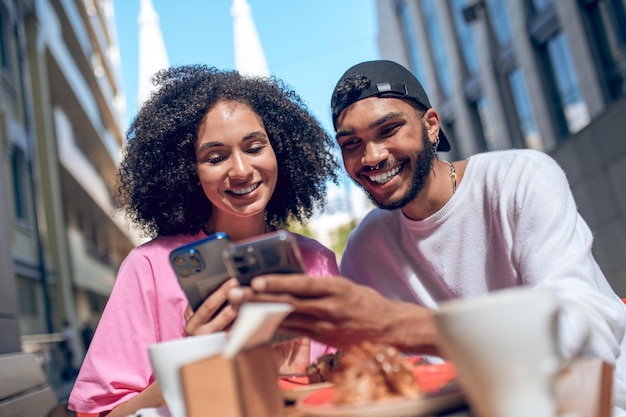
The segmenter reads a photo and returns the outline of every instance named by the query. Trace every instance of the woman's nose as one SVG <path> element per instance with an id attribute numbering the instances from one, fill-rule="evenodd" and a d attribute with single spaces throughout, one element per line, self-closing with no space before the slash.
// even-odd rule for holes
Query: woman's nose
<path id="1" fill-rule="evenodd" d="M 232 163 L 230 171 L 230 175 L 234 177 L 244 177 L 248 176 L 252 172 L 252 168 L 247 159 L 245 155 L 240 152 L 233 153 L 232 159 L 233 163 Z"/>

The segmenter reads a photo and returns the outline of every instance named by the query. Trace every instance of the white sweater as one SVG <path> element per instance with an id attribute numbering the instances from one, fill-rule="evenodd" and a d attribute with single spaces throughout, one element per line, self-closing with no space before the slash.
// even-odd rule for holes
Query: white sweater
<path id="1" fill-rule="evenodd" d="M 400 211 L 372 210 L 351 234 L 341 261 L 340 273 L 359 283 L 373 287 L 389 298 L 413 302 L 434 309 L 441 301 L 478 296 L 499 289 L 517 286 L 533 286 L 555 289 L 560 300 L 582 307 L 592 321 L 592 332 L 584 354 L 602 358 L 612 363 L 618 358 L 626 324 L 626 307 L 610 286 L 592 255 L 592 233 L 579 214 L 565 174 L 556 162 L 544 153 L 530 150 L 512 150 L 478 154 L 470 158 L 463 179 L 453 197 L 438 211 L 426 219 L 418 221 L 408 220 Z M 587 332 L 581 325 L 580 310 L 567 312 L 561 320 L 560 349 L 565 356 L 578 352 Z M 614 404 L 626 410 L 626 378 L 623 367 L 615 368 Z M 626 414 L 616 409 L 615 417 Z"/>

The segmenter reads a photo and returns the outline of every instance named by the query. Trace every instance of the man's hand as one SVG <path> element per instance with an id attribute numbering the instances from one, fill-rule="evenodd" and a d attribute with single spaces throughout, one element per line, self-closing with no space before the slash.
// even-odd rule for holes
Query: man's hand
<path id="1" fill-rule="evenodd" d="M 370 287 L 359 285 L 345 278 L 339 277 L 322 278 L 303 275 L 287 275 L 256 276 L 249 288 L 239 287 L 231 288 L 229 294 L 229 302 L 235 309 L 245 302 L 279 302 L 291 304 L 295 310 L 281 323 L 281 331 L 307 336 L 331 346 L 344 348 L 352 344 L 367 340 L 391 344 L 406 352 L 437 354 L 435 325 L 431 311 L 418 305 L 388 299 Z"/>

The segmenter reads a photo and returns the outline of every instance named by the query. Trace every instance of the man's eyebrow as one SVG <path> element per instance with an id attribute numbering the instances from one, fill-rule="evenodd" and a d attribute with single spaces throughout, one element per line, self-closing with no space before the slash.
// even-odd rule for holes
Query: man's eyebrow
<path id="1" fill-rule="evenodd" d="M 352 135 L 354 133 L 354 129 L 345 129 L 347 130 L 338 131 L 335 136 L 336 140 L 339 140 L 341 137 L 346 136 Z"/>
<path id="2" fill-rule="evenodd" d="M 391 112 L 376 120 L 369 125 L 369 128 L 373 128 L 385 123 L 386 122 L 391 119 L 404 116 L 405 114 L 404 112 L 396 111 L 395 112 Z"/>
<path id="3" fill-rule="evenodd" d="M 395 111 L 387 114 L 371 123 L 368 127 L 370 129 L 374 128 L 383 124 L 389 120 L 395 118 L 404 116 L 405 112 Z M 336 134 L 336 138 L 337 140 L 341 137 L 350 135 L 354 133 L 354 129 L 345 129 L 347 130 L 338 131 Z"/>

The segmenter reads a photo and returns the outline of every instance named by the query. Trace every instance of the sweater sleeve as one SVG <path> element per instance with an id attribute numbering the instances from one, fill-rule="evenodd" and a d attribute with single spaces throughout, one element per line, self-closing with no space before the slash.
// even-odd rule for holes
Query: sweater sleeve
<path id="1" fill-rule="evenodd" d="M 626 310 L 622 302 L 613 291 L 592 255 L 592 232 L 579 214 L 565 174 L 555 161 L 546 155 L 542 154 L 525 167 L 516 186 L 517 190 L 514 203 L 513 233 L 513 256 L 524 285 L 550 288 L 556 291 L 563 308 L 559 323 L 560 350 L 567 357 L 579 353 L 582 346 L 584 354 L 600 357 L 614 364 L 620 352 L 620 343 L 623 337 L 626 323 Z"/>

